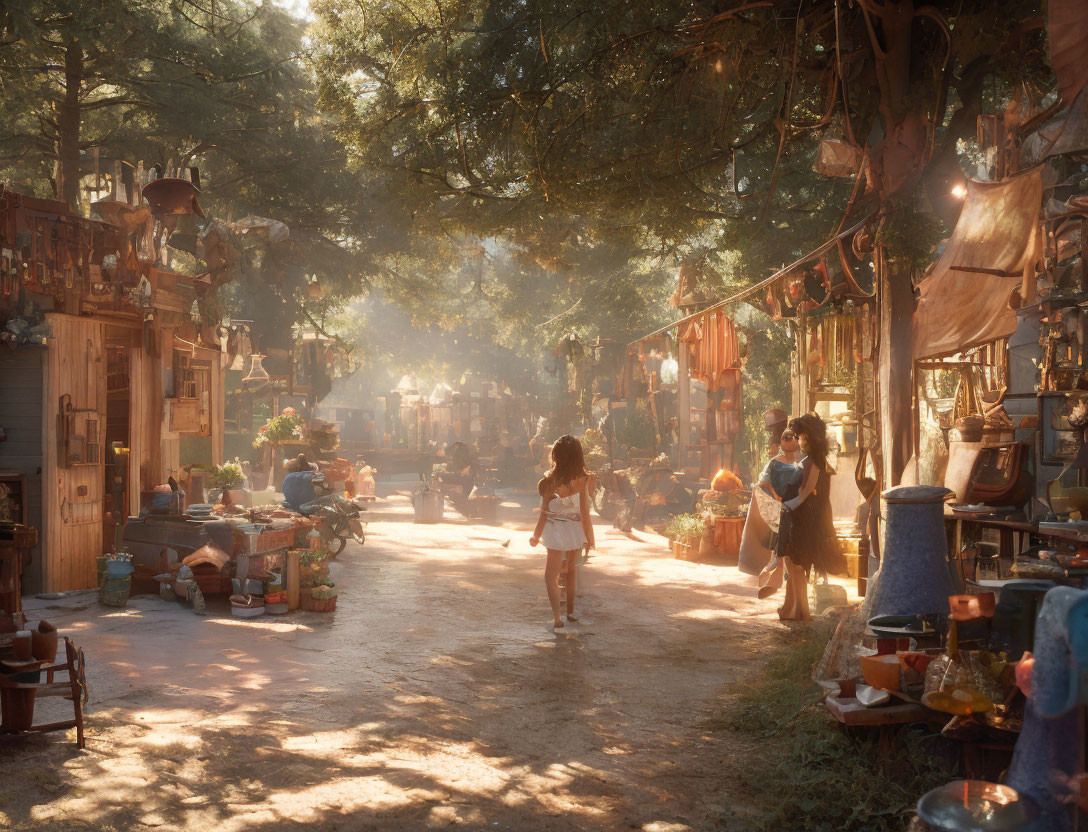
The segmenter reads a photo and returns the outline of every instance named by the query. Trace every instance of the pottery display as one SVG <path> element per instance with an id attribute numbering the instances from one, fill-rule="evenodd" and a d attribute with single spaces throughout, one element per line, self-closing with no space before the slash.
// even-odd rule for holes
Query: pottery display
<path id="1" fill-rule="evenodd" d="M 882 493 L 886 517 L 881 568 L 872 579 L 870 591 L 872 617 L 884 616 L 947 613 L 948 599 L 955 591 L 949 567 L 942 505 L 952 492 L 946 488 L 934 486 L 898 486 Z"/>

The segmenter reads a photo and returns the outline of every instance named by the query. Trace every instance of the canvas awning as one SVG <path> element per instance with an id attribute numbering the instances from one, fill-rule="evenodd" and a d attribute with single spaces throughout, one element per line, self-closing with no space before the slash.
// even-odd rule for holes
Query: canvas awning
<path id="1" fill-rule="evenodd" d="M 951 237 L 933 271 L 919 285 L 919 299 L 913 318 L 913 353 L 915 360 L 952 354 L 1011 335 L 1016 330 L 1016 312 L 1010 301 L 1017 289 L 1023 302 L 1029 302 L 1034 294 L 1034 268 L 1041 253 L 1038 220 L 1042 196 L 1041 168 L 1036 168 L 997 183 L 968 181 L 966 201 Z"/>

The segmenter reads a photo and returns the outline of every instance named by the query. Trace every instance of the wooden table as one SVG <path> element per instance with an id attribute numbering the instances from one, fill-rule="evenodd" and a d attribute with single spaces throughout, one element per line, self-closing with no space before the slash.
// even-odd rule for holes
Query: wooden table
<path id="1" fill-rule="evenodd" d="M 957 514 L 949 510 L 945 515 L 945 520 L 955 522 L 954 548 L 956 557 L 962 548 L 962 529 L 964 522 L 987 528 L 999 529 L 999 557 L 1010 559 L 1030 546 L 1030 535 L 1041 535 L 1036 523 L 1025 521 L 1015 521 L 989 517 L 978 517 Z M 1025 538 L 1029 545 L 1025 545 Z"/>
<path id="2" fill-rule="evenodd" d="M 882 754 L 890 754 L 894 749 L 895 737 L 899 728 L 904 725 L 918 723 L 945 722 L 948 716 L 937 713 L 922 705 L 902 702 L 867 708 L 854 697 L 827 697 L 824 701 L 828 712 L 844 727 L 866 727 L 878 729 L 878 748 Z"/>

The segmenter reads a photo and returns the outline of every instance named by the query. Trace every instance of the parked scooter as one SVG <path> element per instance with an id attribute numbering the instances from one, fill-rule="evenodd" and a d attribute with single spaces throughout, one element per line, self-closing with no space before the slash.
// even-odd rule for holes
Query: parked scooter
<path id="1" fill-rule="evenodd" d="M 313 471 L 303 471 L 287 475 L 282 485 L 286 506 L 316 521 L 315 527 L 323 539 L 326 548 L 331 558 L 335 558 L 343 551 L 349 537 L 361 544 L 365 543 L 365 530 L 360 515 L 364 509 L 331 489 L 324 475 Z"/>

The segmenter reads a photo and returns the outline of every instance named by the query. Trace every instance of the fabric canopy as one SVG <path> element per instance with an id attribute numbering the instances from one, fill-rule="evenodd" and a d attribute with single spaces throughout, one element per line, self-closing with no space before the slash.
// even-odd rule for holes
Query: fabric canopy
<path id="1" fill-rule="evenodd" d="M 969 181 L 965 203 L 951 237 L 930 275 L 919 284 L 919 300 L 913 318 L 913 353 L 915 360 L 951 354 L 1007 336 L 1016 330 L 1016 312 L 1010 301 L 1017 288 L 1024 303 L 1034 296 L 1034 268 L 1042 250 L 1037 224 L 1042 196 L 1041 168 L 1036 168 L 998 183 Z"/>

